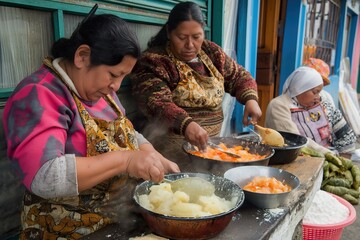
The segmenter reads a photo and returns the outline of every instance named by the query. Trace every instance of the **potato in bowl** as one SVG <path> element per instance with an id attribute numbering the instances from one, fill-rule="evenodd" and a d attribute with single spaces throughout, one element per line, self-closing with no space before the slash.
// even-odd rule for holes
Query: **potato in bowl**
<path id="1" fill-rule="evenodd" d="M 141 183 L 135 188 L 134 199 L 143 217 L 152 231 L 158 235 L 172 239 L 207 239 L 215 236 L 224 230 L 230 222 L 237 209 L 241 207 L 245 198 L 242 189 L 236 184 L 228 179 L 210 174 L 198 173 L 177 173 L 164 176 L 169 181 L 173 181 L 180 178 L 189 177 L 198 177 L 203 178 L 210 182 L 214 185 L 215 189 L 214 193 L 216 196 L 232 203 L 231 208 L 224 212 L 209 215 L 192 217 L 188 217 L 170 216 L 166 214 L 158 213 L 148 209 L 146 205 L 145 206 L 141 205 L 141 196 L 145 194 L 150 195 L 151 187 L 158 184 L 149 181 L 145 181 Z"/>

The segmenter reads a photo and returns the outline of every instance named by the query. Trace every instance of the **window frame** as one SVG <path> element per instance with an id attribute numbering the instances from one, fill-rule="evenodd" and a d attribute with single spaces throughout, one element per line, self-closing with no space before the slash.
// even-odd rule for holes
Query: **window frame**
<path id="1" fill-rule="evenodd" d="M 172 8 L 178 3 L 183 1 L 179 0 L 139 0 L 135 2 L 132 0 L 108 0 L 94 1 L 92 0 L 80 2 L 75 0 L 71 1 L 41 0 L 0 0 L 0 6 L 14 7 L 52 12 L 52 18 L 55 41 L 64 36 L 64 14 L 86 15 L 97 2 L 99 6 L 96 14 L 104 14 L 104 13 L 117 15 L 127 21 L 137 23 L 155 25 L 160 26 L 166 23 L 167 17 Z M 211 40 L 212 19 L 211 16 L 212 4 L 214 0 L 192 0 L 201 7 L 207 24 L 205 28 L 206 37 Z M 5 101 L 13 92 L 14 88 L 0 88 L 0 103 Z M 123 85 L 128 85 L 126 80 Z"/>

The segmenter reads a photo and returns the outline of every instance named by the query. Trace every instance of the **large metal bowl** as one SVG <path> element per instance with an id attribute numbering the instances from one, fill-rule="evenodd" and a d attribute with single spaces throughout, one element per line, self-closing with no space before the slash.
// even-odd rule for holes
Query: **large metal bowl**
<path id="1" fill-rule="evenodd" d="M 194 218 L 190 217 L 179 217 L 162 215 L 148 210 L 143 207 L 139 204 L 139 196 L 143 194 L 149 194 L 151 186 L 156 184 L 150 181 L 146 181 L 136 186 L 134 194 L 134 200 L 139 207 L 142 215 L 151 230 L 158 235 L 171 239 L 207 239 L 215 236 L 225 229 L 230 222 L 235 212 L 244 202 L 244 193 L 238 185 L 231 181 L 225 178 L 208 174 L 196 173 L 178 173 L 174 174 L 170 174 L 165 176 L 166 179 L 171 180 L 187 177 L 201 177 L 211 182 L 215 187 L 215 195 L 228 200 L 236 198 L 236 202 L 233 208 L 226 212 L 214 215 Z"/>
<path id="2" fill-rule="evenodd" d="M 294 175 L 284 170 L 267 166 L 242 166 L 240 167 L 233 168 L 225 172 L 224 177 L 231 180 L 237 184 L 242 188 L 251 181 L 254 177 L 259 176 L 270 177 L 274 177 L 278 180 L 290 186 L 293 189 L 289 192 L 275 194 L 257 193 L 249 191 L 243 189 L 245 196 L 246 201 L 250 203 L 259 208 L 275 208 L 286 205 L 288 199 L 292 192 L 296 190 L 299 187 L 300 183 L 299 179 Z"/>
<path id="3" fill-rule="evenodd" d="M 274 154 L 274 150 L 270 146 L 263 144 L 259 142 L 250 141 L 245 139 L 239 139 L 232 137 L 213 137 L 209 140 L 215 144 L 224 143 L 227 147 L 240 146 L 248 148 L 250 153 L 256 154 L 265 155 L 265 159 L 243 162 L 230 162 L 200 157 L 195 155 L 189 152 L 195 150 L 194 146 L 187 142 L 183 143 L 183 150 L 187 153 L 189 157 L 192 161 L 192 165 L 195 170 L 200 172 L 209 172 L 216 175 L 222 176 L 227 169 L 233 168 L 238 166 L 255 165 L 259 165 L 266 166 L 269 164 L 269 160 Z"/>
<path id="4" fill-rule="evenodd" d="M 275 150 L 275 154 L 271 157 L 269 161 L 269 165 L 285 164 L 290 163 L 296 159 L 301 151 L 301 148 L 305 146 L 307 143 L 307 138 L 303 136 L 296 134 L 287 132 L 279 131 L 279 132 L 284 138 L 286 146 L 282 147 L 271 147 Z"/>

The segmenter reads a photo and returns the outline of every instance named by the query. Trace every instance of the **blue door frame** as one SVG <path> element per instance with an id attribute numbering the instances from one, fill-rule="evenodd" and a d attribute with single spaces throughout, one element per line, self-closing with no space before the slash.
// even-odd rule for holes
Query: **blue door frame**
<path id="1" fill-rule="evenodd" d="M 256 78 L 257 45 L 258 39 L 259 14 L 260 10 L 260 0 L 255 0 L 251 1 L 245 0 L 239 0 L 238 7 L 238 15 L 237 38 L 237 62 L 243 66 L 251 73 L 254 78 Z M 243 112 L 244 106 L 236 101 L 236 103 L 231 122 L 232 124 L 232 129 L 237 133 L 244 131 L 244 127 L 242 122 L 243 116 Z"/>
<path id="2" fill-rule="evenodd" d="M 285 21 L 283 42 L 282 51 L 280 71 L 279 94 L 281 94 L 283 86 L 287 78 L 296 68 L 302 64 L 304 37 L 306 18 L 306 7 L 302 0 L 292 0 L 288 2 L 286 9 L 286 17 Z"/>

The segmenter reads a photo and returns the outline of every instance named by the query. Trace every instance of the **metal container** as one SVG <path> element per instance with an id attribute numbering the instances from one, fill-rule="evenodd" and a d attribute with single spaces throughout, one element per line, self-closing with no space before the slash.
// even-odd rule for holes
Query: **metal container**
<path id="1" fill-rule="evenodd" d="M 244 203 L 244 193 L 238 185 L 231 181 L 225 178 L 209 174 L 195 173 L 178 173 L 176 174 L 170 174 L 164 177 L 168 180 L 174 180 L 186 177 L 201 177 L 213 183 L 215 187 L 215 195 L 216 195 L 227 200 L 236 199 L 236 202 L 233 208 L 226 212 L 214 215 L 194 218 L 188 217 L 178 217 L 162 215 L 148 210 L 142 207 L 139 203 L 139 196 L 143 194 L 149 194 L 149 188 L 156 183 L 150 181 L 146 181 L 140 184 L 135 188 L 134 199 L 139 208 L 142 215 L 151 230 L 158 235 L 171 239 L 207 239 L 215 236 L 225 229 L 230 222 L 237 209 Z"/>
<path id="2" fill-rule="evenodd" d="M 274 155 L 274 150 L 270 146 L 263 144 L 259 142 L 250 141 L 245 139 L 239 139 L 232 137 L 213 137 L 209 140 L 215 144 L 224 143 L 227 147 L 240 146 L 249 149 L 249 152 L 255 154 L 265 155 L 265 159 L 251 161 L 241 162 L 230 162 L 200 157 L 195 155 L 189 152 L 195 150 L 194 146 L 187 142 L 183 143 L 183 149 L 188 155 L 192 162 L 191 164 L 196 171 L 201 172 L 209 172 L 216 175 L 222 176 L 227 169 L 233 168 L 239 166 L 253 165 L 257 165 L 268 166 L 270 157 Z"/>
<path id="3" fill-rule="evenodd" d="M 231 180 L 237 184 L 242 188 L 251 181 L 255 176 L 273 177 L 282 182 L 290 186 L 293 189 L 289 192 L 273 194 L 261 193 L 257 193 L 249 191 L 243 189 L 245 196 L 246 201 L 250 203 L 259 208 L 275 208 L 286 205 L 287 201 L 293 192 L 299 187 L 300 183 L 299 179 L 294 175 L 284 170 L 267 166 L 242 166 L 240 167 L 233 168 L 225 172 L 224 177 Z"/>
<path id="4" fill-rule="evenodd" d="M 296 134 L 287 132 L 279 131 L 279 132 L 284 138 L 286 146 L 282 147 L 271 147 L 275 150 L 275 154 L 271 157 L 269 161 L 269 165 L 286 164 L 291 162 L 295 160 L 298 156 L 301 150 L 301 148 L 305 146 L 307 142 L 307 138 L 303 136 Z"/>

